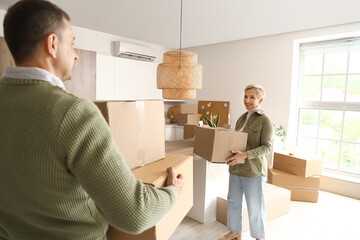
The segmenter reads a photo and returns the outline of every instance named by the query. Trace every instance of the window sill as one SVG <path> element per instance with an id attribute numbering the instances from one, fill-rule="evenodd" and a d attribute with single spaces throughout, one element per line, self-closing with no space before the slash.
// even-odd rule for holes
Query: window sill
<path id="1" fill-rule="evenodd" d="M 360 177 L 350 176 L 344 174 L 336 173 L 331 171 L 325 170 L 323 170 L 321 174 L 321 176 L 337 179 L 349 182 L 360 184 Z"/>

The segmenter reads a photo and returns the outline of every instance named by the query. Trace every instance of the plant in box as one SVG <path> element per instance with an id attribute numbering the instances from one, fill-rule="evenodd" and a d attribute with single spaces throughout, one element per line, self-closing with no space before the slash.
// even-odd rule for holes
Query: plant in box
<path id="1" fill-rule="evenodd" d="M 203 121 L 211 127 L 215 127 L 214 128 L 218 127 L 218 125 L 220 121 L 220 117 L 219 113 L 215 116 L 211 115 L 213 114 L 211 112 L 210 119 L 210 120 L 205 116 L 202 117 Z"/>

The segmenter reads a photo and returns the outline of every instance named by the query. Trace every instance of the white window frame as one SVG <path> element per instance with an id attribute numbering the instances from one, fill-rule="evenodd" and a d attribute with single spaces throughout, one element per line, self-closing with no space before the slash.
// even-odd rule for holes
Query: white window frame
<path id="1" fill-rule="evenodd" d="M 340 140 L 335 140 L 340 142 L 340 153 L 342 149 L 342 143 L 352 143 L 354 142 L 344 141 L 343 138 L 345 111 L 355 111 L 360 112 L 360 103 L 346 102 L 346 94 L 344 102 L 323 102 L 319 101 L 307 102 L 302 100 L 302 92 L 303 88 L 302 73 L 304 61 L 300 59 L 301 55 L 300 45 L 307 43 L 325 41 L 338 41 L 343 38 L 350 38 L 348 37 L 356 38 L 360 36 L 360 32 L 351 33 L 324 37 L 304 39 L 294 40 L 292 86 L 291 92 L 293 96 L 291 100 L 291 106 L 289 126 L 289 138 L 291 145 L 296 145 L 298 137 L 299 115 L 301 109 L 314 109 L 319 110 L 317 132 L 316 143 L 317 144 L 316 149 L 318 148 L 318 140 L 327 140 L 323 138 L 319 138 L 320 120 L 320 115 L 322 110 L 333 110 L 342 111 L 342 127 Z M 326 169 L 324 168 L 325 171 L 333 172 L 351 176 L 360 177 L 360 174 L 356 174 L 340 171 L 341 153 L 339 155 L 337 170 Z M 347 91 L 348 75 L 348 68 L 346 71 L 346 77 L 345 94 Z M 323 78 L 324 74 L 322 72 L 321 90 L 323 86 Z M 349 54 L 348 56 L 348 62 L 349 64 Z M 350 67 L 347 63 L 347 68 Z M 324 45 L 324 42 L 320 43 Z M 320 94 L 320 100 L 322 99 Z M 322 69 L 324 70 L 324 65 Z"/>

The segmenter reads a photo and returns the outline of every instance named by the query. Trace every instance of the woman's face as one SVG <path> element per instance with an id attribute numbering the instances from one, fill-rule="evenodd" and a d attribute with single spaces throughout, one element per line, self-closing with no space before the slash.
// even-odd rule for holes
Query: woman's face
<path id="1" fill-rule="evenodd" d="M 244 100 L 244 104 L 247 110 L 251 110 L 255 108 L 256 108 L 262 104 L 263 98 L 260 99 L 256 90 L 254 89 L 249 89 L 245 91 Z"/>

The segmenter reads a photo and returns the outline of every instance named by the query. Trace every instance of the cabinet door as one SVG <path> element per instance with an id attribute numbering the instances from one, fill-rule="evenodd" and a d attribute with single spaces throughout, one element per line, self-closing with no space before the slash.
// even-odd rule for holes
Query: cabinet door
<path id="1" fill-rule="evenodd" d="M 116 82 L 115 86 L 116 90 L 116 100 L 132 100 L 136 99 L 136 95 L 135 91 L 136 85 L 136 75 L 137 61 L 123 58 L 116 58 Z"/>
<path id="2" fill-rule="evenodd" d="M 161 99 L 162 95 L 161 90 L 157 89 L 156 81 L 157 63 L 149 62 L 144 62 L 139 61 L 137 62 L 136 81 L 136 98 L 139 99 Z"/>
<path id="3" fill-rule="evenodd" d="M 175 129 L 175 140 L 179 140 L 183 139 L 184 132 L 184 128 L 180 126 L 176 126 Z"/>
<path id="4" fill-rule="evenodd" d="M 116 58 L 115 58 L 111 56 L 102 55 L 98 54 L 96 60 L 97 64 L 96 65 L 96 99 L 99 100 L 113 100 L 115 99 L 116 91 L 115 87 L 116 77 Z"/>
<path id="5" fill-rule="evenodd" d="M 166 126 L 165 129 L 165 140 L 168 141 L 174 141 L 175 139 L 175 126 L 173 126 L 169 125 L 171 126 Z"/>
<path id="6" fill-rule="evenodd" d="M 162 94 L 161 90 L 157 89 L 156 80 L 157 63 L 140 61 L 97 54 L 96 76 L 96 100 L 135 100 L 158 99 L 162 99 Z"/>

